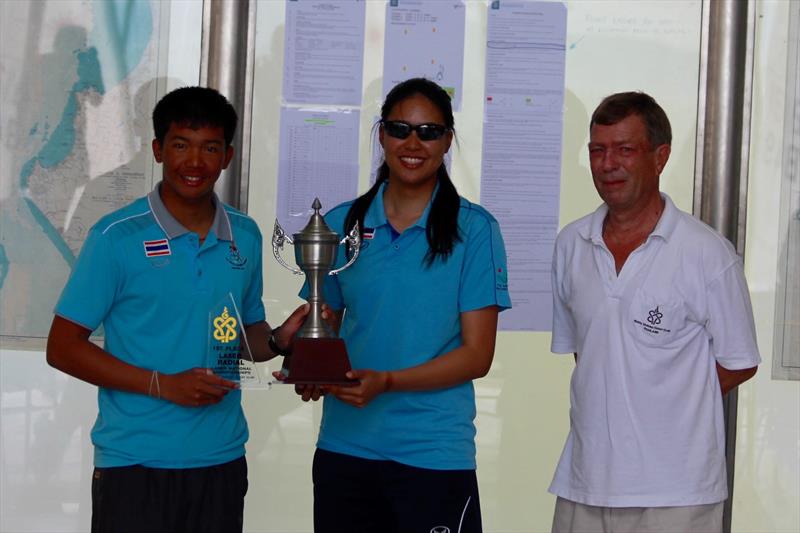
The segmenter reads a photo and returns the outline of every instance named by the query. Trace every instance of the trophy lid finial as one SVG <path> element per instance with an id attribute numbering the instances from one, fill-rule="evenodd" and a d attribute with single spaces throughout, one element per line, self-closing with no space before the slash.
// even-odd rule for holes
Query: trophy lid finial
<path id="1" fill-rule="evenodd" d="M 293 234 L 294 241 L 303 243 L 314 242 L 323 242 L 338 243 L 338 237 L 337 233 L 330 229 L 320 212 L 322 205 L 319 198 L 315 198 L 312 207 L 314 212 L 309 219 L 308 224 L 300 232 Z"/>

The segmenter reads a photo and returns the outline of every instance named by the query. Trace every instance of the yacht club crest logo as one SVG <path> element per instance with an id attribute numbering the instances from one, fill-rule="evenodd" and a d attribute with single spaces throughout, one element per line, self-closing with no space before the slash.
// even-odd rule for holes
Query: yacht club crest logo
<path id="1" fill-rule="evenodd" d="M 238 269 L 242 269 L 247 262 L 247 258 L 244 257 L 243 258 L 235 244 L 236 243 L 231 242 L 228 253 L 226 257 L 226 261 L 231 264 L 233 268 Z"/>
<path id="2" fill-rule="evenodd" d="M 658 306 L 654 309 L 649 311 L 649 315 L 647 319 L 648 322 L 653 325 L 657 325 L 661 323 L 661 318 L 663 318 L 663 313 L 660 312 Z"/>
<path id="3" fill-rule="evenodd" d="M 643 331 L 654 337 L 666 333 L 670 333 L 672 329 L 661 327 L 660 325 L 665 317 L 664 313 L 660 309 L 658 305 L 654 308 L 649 310 L 644 322 L 635 318 L 633 321 L 636 325 L 640 326 Z"/>

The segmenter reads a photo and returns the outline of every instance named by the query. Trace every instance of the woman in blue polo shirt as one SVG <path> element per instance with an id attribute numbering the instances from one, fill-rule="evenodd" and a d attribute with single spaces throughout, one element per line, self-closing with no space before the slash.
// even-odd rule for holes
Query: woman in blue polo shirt
<path id="1" fill-rule="evenodd" d="M 358 221 L 364 239 L 360 255 L 352 267 L 326 279 L 325 298 L 348 349 L 354 370 L 348 376 L 360 381 L 355 387 L 328 387 L 313 468 L 315 532 L 434 531 L 470 532 L 482 530 L 475 467 L 475 404 L 472 380 L 488 373 L 494 352 L 498 312 L 510 307 L 504 246 L 497 221 L 483 208 L 459 197 L 442 161 L 454 137 L 454 120 L 449 95 L 435 83 L 418 77 L 399 84 L 386 97 L 378 127 L 385 158 L 374 186 L 361 197 L 332 209 L 325 217 L 330 227 L 343 234 Z"/>

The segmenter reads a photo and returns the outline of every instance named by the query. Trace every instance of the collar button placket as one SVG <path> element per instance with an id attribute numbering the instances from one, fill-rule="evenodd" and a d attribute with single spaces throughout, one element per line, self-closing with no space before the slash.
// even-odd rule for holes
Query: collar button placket
<path id="1" fill-rule="evenodd" d="M 601 268 L 600 276 L 606 288 L 606 293 L 610 296 L 615 296 L 618 277 L 616 270 L 615 261 L 613 255 L 604 243 L 596 243 L 594 250 L 596 258 L 596 264 Z"/>

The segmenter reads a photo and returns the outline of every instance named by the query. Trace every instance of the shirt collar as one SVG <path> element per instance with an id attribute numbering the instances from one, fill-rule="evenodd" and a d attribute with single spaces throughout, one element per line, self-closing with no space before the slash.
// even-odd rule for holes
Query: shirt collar
<path id="1" fill-rule="evenodd" d="M 168 210 L 161 199 L 159 191 L 162 185 L 160 181 L 155 188 L 148 195 L 148 202 L 158 225 L 162 228 L 168 239 L 173 239 L 189 232 Z M 213 232 L 219 240 L 233 241 L 233 237 L 229 217 L 222 204 L 215 193 L 213 193 L 212 200 L 215 207 L 215 216 L 209 231 L 209 234 Z"/>
<path id="2" fill-rule="evenodd" d="M 677 221 L 678 211 L 671 199 L 666 193 L 659 193 L 664 201 L 664 209 L 658 222 L 649 237 L 656 236 L 668 241 L 674 230 Z M 603 227 L 603 223 L 608 212 L 608 206 L 603 202 L 591 216 L 590 223 L 579 230 L 581 237 L 596 244 L 600 244 L 604 242 L 602 237 Z"/>
<path id="3" fill-rule="evenodd" d="M 365 216 L 364 221 L 365 227 L 373 228 L 389 224 L 385 211 L 383 196 L 385 189 L 388 185 L 388 181 L 384 181 L 381 185 Z M 422 214 L 413 226 L 422 228 L 426 228 L 433 199 L 439 191 L 439 183 L 437 179 L 434 191 Z"/>
<path id="4" fill-rule="evenodd" d="M 666 241 L 668 241 L 674 231 L 678 218 L 679 211 L 667 194 L 661 192 L 661 196 L 664 201 L 664 209 L 658 223 L 651 234 L 661 237 Z"/>

